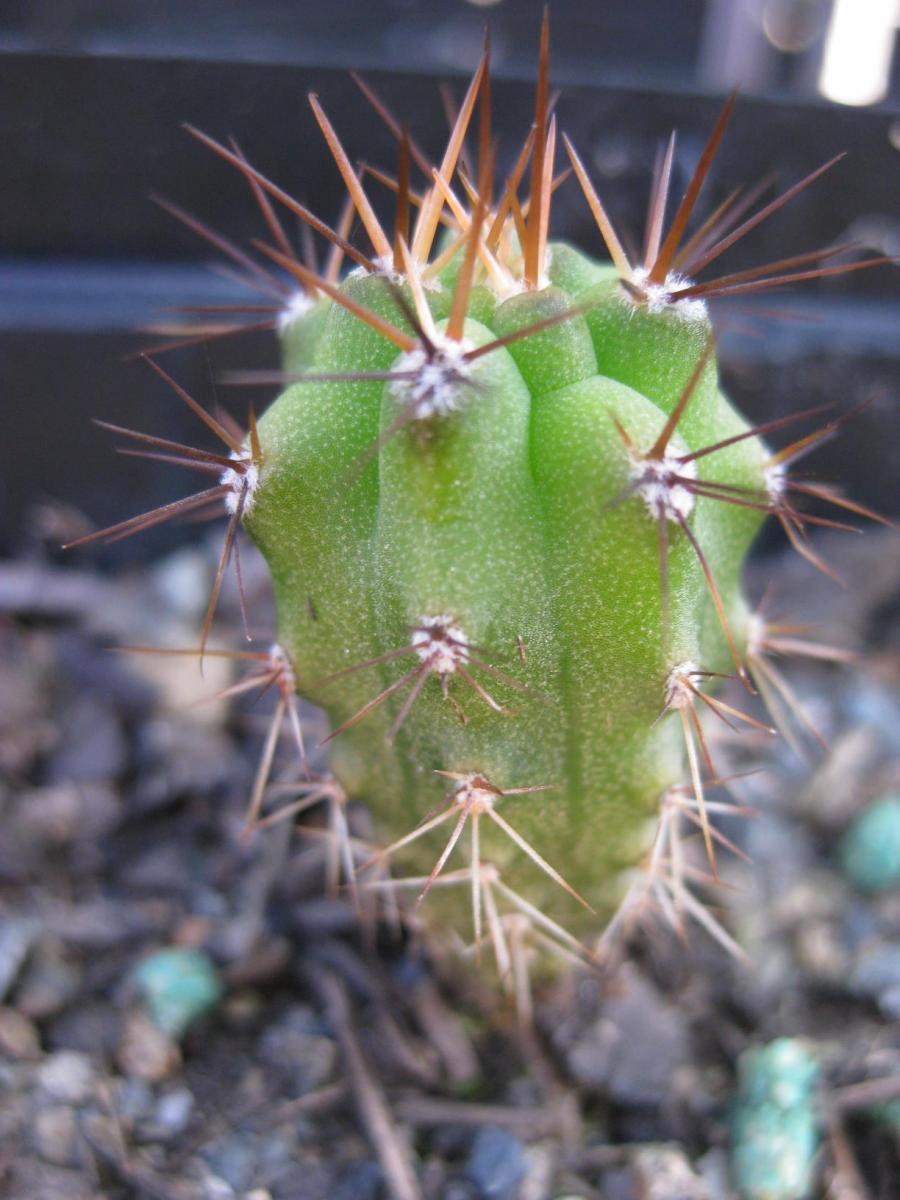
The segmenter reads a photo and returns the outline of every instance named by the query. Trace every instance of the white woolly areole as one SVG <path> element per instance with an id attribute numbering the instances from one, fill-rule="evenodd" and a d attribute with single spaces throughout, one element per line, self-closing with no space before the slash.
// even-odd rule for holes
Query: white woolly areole
<path id="1" fill-rule="evenodd" d="M 497 264 L 495 268 L 486 272 L 481 282 L 488 287 L 499 302 L 534 289 L 526 286 L 524 275 L 524 262 L 517 238 L 511 247 L 505 252 L 500 249 L 496 250 Z M 553 285 L 549 274 L 553 256 L 553 244 L 548 244 L 545 248 L 541 273 L 538 278 L 534 290 L 543 290 Z"/>
<path id="2" fill-rule="evenodd" d="M 666 708 L 684 708 L 689 702 L 691 693 L 685 685 L 685 681 L 690 679 L 698 674 L 699 669 L 696 664 L 688 659 L 672 669 L 668 677 L 666 687 Z"/>
<path id="3" fill-rule="evenodd" d="M 434 352 L 419 346 L 401 355 L 395 368 L 398 373 L 410 374 L 412 378 L 396 379 L 391 384 L 391 393 L 402 403 L 413 407 L 413 419 L 422 420 L 445 416 L 460 408 L 460 390 L 471 377 L 471 369 L 464 356 L 471 350 L 471 345 L 465 340 L 458 342 L 439 333 L 433 340 Z"/>
<path id="4" fill-rule="evenodd" d="M 497 301 L 502 302 L 514 296 L 522 294 L 526 291 L 524 280 L 511 272 L 507 272 L 500 276 L 492 274 L 485 279 L 485 283 Z"/>
<path id="5" fill-rule="evenodd" d="M 278 314 L 276 323 L 278 334 L 284 334 L 299 320 L 311 310 L 315 302 L 309 294 L 300 290 L 296 290 Z"/>
<path id="6" fill-rule="evenodd" d="M 483 281 L 493 294 L 496 299 L 501 302 L 515 296 L 534 290 L 542 290 L 552 286 L 552 281 L 546 272 L 541 274 L 534 289 L 527 287 L 524 278 L 510 270 L 501 278 L 494 273 L 488 274 Z"/>
<path id="7" fill-rule="evenodd" d="M 295 678 L 292 666 L 284 649 L 279 643 L 275 642 L 269 647 L 269 661 L 272 670 L 279 670 L 283 684 L 291 690 L 295 691 Z"/>
<path id="8" fill-rule="evenodd" d="M 395 270 L 393 255 L 376 257 L 372 261 L 375 269 L 372 273 L 362 267 L 358 268 L 361 274 L 373 274 L 385 277 L 393 283 L 399 286 L 405 282 L 405 275 Z"/>
<path id="9" fill-rule="evenodd" d="M 647 283 L 649 271 L 644 267 L 637 267 L 633 270 L 630 282 L 642 293 L 641 301 L 635 300 L 627 289 L 623 289 L 625 298 L 635 306 L 642 305 L 650 312 L 656 314 L 669 310 L 686 321 L 693 322 L 705 321 L 707 315 L 707 305 L 701 298 L 690 298 L 678 299 L 675 292 L 692 285 L 692 280 L 688 277 L 673 272 L 668 274 L 662 284 Z"/>
<path id="10" fill-rule="evenodd" d="M 432 671 L 444 676 L 454 673 L 459 663 L 465 662 L 469 644 L 468 639 L 462 629 L 453 623 L 453 618 L 445 615 L 423 618 L 413 632 L 411 643 L 420 659 L 428 663 Z"/>
<path id="11" fill-rule="evenodd" d="M 409 277 L 407 273 L 399 272 L 395 269 L 393 255 L 376 257 L 373 261 L 374 271 L 368 271 L 363 267 L 356 268 L 351 274 L 364 276 L 372 274 L 383 277 L 398 286 L 404 285 Z M 443 286 L 438 276 L 426 276 L 425 272 L 430 264 L 422 262 L 410 256 L 411 273 L 426 291 L 443 292 Z"/>
<path id="12" fill-rule="evenodd" d="M 767 632 L 767 623 L 759 613 L 755 612 L 749 615 L 746 628 L 747 638 L 747 656 L 758 655 L 764 651 L 764 643 Z"/>
<path id="13" fill-rule="evenodd" d="M 246 452 L 238 453 L 233 451 L 230 456 L 239 466 L 226 468 L 220 476 L 219 482 L 230 489 L 224 498 L 225 507 L 228 513 L 235 514 L 242 502 L 242 515 L 245 516 L 251 511 L 259 481 L 258 467 L 250 459 Z"/>
<path id="14" fill-rule="evenodd" d="M 773 501 L 778 501 L 782 499 L 786 491 L 787 479 L 787 469 L 782 463 L 777 463 L 765 469 L 764 474 L 764 479 L 767 492 Z"/>
<path id="15" fill-rule="evenodd" d="M 488 781 L 481 775 L 475 772 L 470 772 L 458 784 L 453 793 L 453 802 L 460 807 L 472 808 L 482 811 L 493 808 L 498 795 L 497 791 L 488 785 Z"/>
<path id="16" fill-rule="evenodd" d="M 695 497 L 686 484 L 677 478 L 693 480 L 697 477 L 695 461 L 682 462 L 680 456 L 666 452 L 662 458 L 637 458 L 632 460 L 631 477 L 638 482 L 637 493 L 643 500 L 652 517 L 658 518 L 661 512 L 671 521 L 678 523 L 689 516 L 695 504 Z"/>

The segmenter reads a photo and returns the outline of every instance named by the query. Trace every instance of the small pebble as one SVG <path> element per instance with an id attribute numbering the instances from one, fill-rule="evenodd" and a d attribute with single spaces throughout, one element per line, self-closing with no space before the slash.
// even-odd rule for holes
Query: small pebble
<path id="1" fill-rule="evenodd" d="M 236 1029 L 249 1028 L 258 1020 L 264 1008 L 264 1000 L 260 993 L 251 989 L 245 989 L 231 993 L 224 1002 L 222 1008 L 222 1015 L 227 1024 Z"/>
<path id="2" fill-rule="evenodd" d="M 731 1175 L 729 1161 L 728 1148 L 724 1146 L 715 1146 L 710 1149 L 696 1161 L 696 1167 L 706 1186 L 711 1200 L 731 1200 L 733 1193 L 730 1182 Z"/>
<path id="3" fill-rule="evenodd" d="M 60 942 L 53 938 L 46 938 L 35 948 L 25 969 L 16 992 L 16 1006 L 23 1014 L 36 1021 L 44 1021 L 59 1014 L 81 992 L 82 972 L 78 964 L 67 957 Z"/>
<path id="4" fill-rule="evenodd" d="M 139 1078 L 133 1077 L 118 1081 L 115 1108 L 120 1119 L 125 1123 L 132 1126 L 148 1118 L 155 1103 L 153 1092 L 146 1082 Z"/>
<path id="5" fill-rule="evenodd" d="M 203 1156 L 212 1173 L 227 1184 L 232 1190 L 240 1194 L 249 1186 L 255 1176 L 259 1175 L 256 1147 L 247 1141 L 241 1140 L 232 1133 L 208 1145 L 203 1152 Z"/>
<path id="6" fill-rule="evenodd" d="M 873 904 L 853 893 L 849 895 L 845 909 L 840 916 L 842 937 L 851 953 L 858 951 L 867 943 L 878 937 L 882 928 L 882 924 Z"/>
<path id="7" fill-rule="evenodd" d="M 333 1200 L 378 1200 L 382 1194 L 383 1176 L 378 1164 L 372 1161 L 366 1161 L 361 1163 L 353 1164 L 343 1171 L 338 1185 L 333 1194 Z"/>
<path id="8" fill-rule="evenodd" d="M 0 1001 L 4 998 L 16 979 L 28 954 L 30 948 L 38 933 L 37 923 L 26 918 L 6 918 L 0 924 Z"/>
<path id="9" fill-rule="evenodd" d="M 92 1096 L 95 1083 L 95 1073 L 93 1064 L 88 1056 L 77 1051 L 63 1050 L 52 1055 L 42 1064 L 37 1073 L 37 1083 L 50 1096 L 59 1101 L 74 1105 L 84 1104 Z"/>
<path id="10" fill-rule="evenodd" d="M 160 1030 L 146 1015 L 140 1012 L 132 1012 L 126 1018 L 117 1053 L 117 1059 L 121 1070 L 127 1076 L 151 1083 L 160 1082 L 175 1073 L 180 1066 L 181 1058 L 177 1043 Z"/>
<path id="11" fill-rule="evenodd" d="M 159 1135 L 161 1140 L 169 1140 L 178 1137 L 188 1127 L 194 1107 L 194 1096 L 187 1088 L 180 1088 L 162 1095 L 155 1108 L 152 1121 L 154 1129 Z"/>
<path id="12" fill-rule="evenodd" d="M 36 1028 L 33 1023 L 15 1009 L 7 1007 L 0 1007 L 0 1053 L 13 1060 L 28 1060 L 40 1057 L 40 1039 Z"/>
<path id="13" fill-rule="evenodd" d="M 894 687 L 878 685 L 860 671 L 860 677 L 848 688 L 845 700 L 852 723 L 877 731 L 887 744 L 896 751 L 900 751 L 900 704 Z"/>
<path id="14" fill-rule="evenodd" d="M 886 1016 L 894 1020 L 900 1019 L 900 941 L 871 943 L 862 948 L 852 967 L 849 978 L 849 988 L 855 994 L 875 1001 Z"/>
<path id="15" fill-rule="evenodd" d="M 204 1200 L 234 1200 L 236 1194 L 233 1188 L 226 1181 L 215 1175 L 206 1172 L 203 1178 L 203 1194 Z"/>
<path id="16" fill-rule="evenodd" d="M 276 1071 L 284 1079 L 287 1090 L 292 1095 L 299 1096 L 325 1084 L 333 1077 L 338 1062 L 338 1051 L 334 1039 L 324 1034 L 321 1021 L 312 1009 L 302 1005 L 295 1005 L 289 1009 L 274 1023 L 267 1028 L 259 1039 L 257 1052 L 259 1060 Z"/>
<path id="17" fill-rule="evenodd" d="M 801 924 L 795 935 L 795 952 L 797 960 L 807 972 L 817 978 L 839 984 L 845 980 L 848 967 L 848 958 L 844 941 L 837 923 L 825 920 L 811 920 Z"/>
<path id="18" fill-rule="evenodd" d="M 742 1055 L 738 1065 L 738 1089 L 734 1104 L 732 1136 L 732 1162 L 738 1190 L 743 1200 L 807 1200 L 814 1181 L 814 1163 L 820 1136 L 815 1107 L 815 1086 L 818 1074 L 818 1066 L 808 1049 L 797 1039 L 782 1038 L 762 1047 L 751 1049 Z"/>
<path id="19" fill-rule="evenodd" d="M 183 948 L 169 948 L 155 953 L 138 965 L 132 977 L 150 1018 L 161 1032 L 177 1039 L 183 1035 L 194 1021 L 216 1006 L 222 995 L 222 987 L 212 961 L 202 951 Z"/>
<path id="20" fill-rule="evenodd" d="M 483 1196 L 492 1200 L 515 1200 L 519 1185 L 527 1170 L 526 1152 L 523 1143 L 509 1131 L 497 1127 L 487 1126 L 479 1129 L 472 1144 L 466 1167 L 467 1177 L 479 1187 Z"/>
<path id="21" fill-rule="evenodd" d="M 685 1015 L 634 969 L 624 968 L 618 975 L 616 989 L 603 1006 L 602 1014 L 567 1051 L 568 1068 L 577 1081 L 607 1094 L 623 1104 L 635 1106 L 648 1105 L 657 1106 L 667 1094 L 678 1071 L 689 1059 L 688 1031 Z"/>
<path id="22" fill-rule="evenodd" d="M 608 1168 L 602 1172 L 600 1189 L 603 1200 L 636 1200 L 637 1195 L 634 1175 L 629 1167 L 620 1166 Z"/>
<path id="23" fill-rule="evenodd" d="M 457 1179 L 448 1181 L 442 1196 L 442 1200 L 482 1200 L 481 1193 L 477 1186 L 465 1180 Z"/>
<path id="24" fill-rule="evenodd" d="M 39 1111 L 34 1118 L 33 1127 L 34 1146 L 37 1153 L 44 1161 L 60 1166 L 71 1165 L 76 1160 L 78 1134 L 75 1113 L 71 1108 L 63 1106 L 52 1106 Z"/>
<path id="25" fill-rule="evenodd" d="M 552 1182 L 557 1173 L 559 1153 L 550 1140 L 543 1143 L 530 1145 L 527 1150 L 527 1171 L 517 1194 L 517 1200 L 548 1200 Z"/>
<path id="26" fill-rule="evenodd" d="M 142 938 L 148 939 L 170 923 L 170 909 L 163 900 L 120 899 L 104 898 L 97 896 L 82 903 L 59 907 L 47 919 L 47 928 L 66 948 L 92 952 L 108 950 Z"/>
<path id="27" fill-rule="evenodd" d="M 76 839 L 90 839 L 103 838 L 116 825 L 120 816 L 120 806 L 115 790 L 101 784 L 84 784 L 77 786 L 61 784 L 54 786 L 33 789 L 20 795 L 16 808 L 16 817 L 20 828 L 31 842 L 46 848 L 60 847 Z"/>
<path id="28" fill-rule="evenodd" d="M 645 1146 L 635 1150 L 631 1160 L 638 1183 L 638 1191 L 643 1200 L 708 1200 L 709 1193 L 705 1181 L 696 1174 L 682 1149 L 676 1145 Z"/>
<path id="29" fill-rule="evenodd" d="M 54 1048 L 80 1051 L 87 1054 L 95 1061 L 108 1061 L 115 1053 L 119 1031 L 119 1014 L 111 1002 L 105 1002 L 99 999 L 94 1001 L 81 997 L 81 1003 L 74 1003 L 46 1026 L 46 1042 Z"/>
<path id="30" fill-rule="evenodd" d="M 121 1139 L 122 1130 L 117 1118 L 111 1115 L 94 1111 L 88 1111 L 80 1116 L 79 1121 L 80 1130 L 88 1144 L 93 1147 L 103 1148 L 106 1153 L 114 1156 L 121 1151 L 122 1144 Z"/>
<path id="31" fill-rule="evenodd" d="M 864 892 L 879 892 L 900 886 L 900 795 L 890 794 L 882 798 L 857 815 L 845 833 L 839 847 L 839 857 L 844 874 L 855 887 Z"/>
<path id="32" fill-rule="evenodd" d="M 327 1163 L 313 1158 L 294 1159 L 288 1170 L 278 1176 L 277 1184 L 273 1183 L 272 1190 L 278 1200 L 333 1200 L 339 1174 L 338 1162 L 347 1160 L 344 1147 L 339 1145 L 329 1154 Z M 358 1153 L 358 1146 L 354 1146 L 354 1153 Z M 442 1194 L 439 1200 L 447 1200 Z"/>

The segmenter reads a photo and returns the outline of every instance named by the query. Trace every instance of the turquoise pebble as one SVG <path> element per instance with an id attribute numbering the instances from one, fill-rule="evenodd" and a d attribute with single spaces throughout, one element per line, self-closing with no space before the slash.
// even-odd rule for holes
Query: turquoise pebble
<path id="1" fill-rule="evenodd" d="M 847 830 L 840 844 L 839 855 L 843 871 L 852 884 L 861 891 L 872 892 L 883 891 L 900 885 L 900 796 L 892 793 L 875 802 L 857 816 Z"/>
<path id="2" fill-rule="evenodd" d="M 736 1185 L 742 1200 L 807 1200 L 813 1184 L 813 1165 L 819 1141 L 819 1130 L 815 1107 L 815 1088 L 819 1068 L 805 1045 L 797 1040 L 785 1038 L 743 1053 L 738 1066 L 738 1090 L 734 1102 L 732 1124 L 732 1163 Z"/>
<path id="3" fill-rule="evenodd" d="M 138 965 L 133 974 L 133 980 L 152 1021 L 161 1031 L 175 1038 L 181 1037 L 193 1022 L 216 1005 L 221 997 L 223 989 L 212 961 L 202 951 L 179 948 L 169 948 L 157 952 Z"/>

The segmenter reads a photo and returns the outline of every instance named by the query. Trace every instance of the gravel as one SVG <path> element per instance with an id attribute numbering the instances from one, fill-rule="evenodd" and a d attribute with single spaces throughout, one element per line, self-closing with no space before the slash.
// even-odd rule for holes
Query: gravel
<path id="1" fill-rule="evenodd" d="M 895 887 L 868 887 L 866 870 L 842 874 L 842 838 L 873 800 L 900 792 L 900 744 L 897 733 L 897 659 L 879 654 L 851 673 L 811 663 L 797 678 L 832 739 L 832 751 L 805 765 L 784 747 L 772 746 L 769 773 L 736 782 L 737 799 L 759 810 L 758 820 L 734 823 L 728 834 L 757 861 L 753 870 L 725 856 L 716 909 L 747 950 L 752 966 L 733 960 L 696 928 L 681 940 L 661 928 L 632 938 L 624 964 L 608 979 L 568 974 L 537 992 L 534 1033 L 524 1037 L 487 994 L 424 947 L 384 938 L 374 954 L 345 897 L 322 897 L 321 843 L 298 828 L 244 842 L 240 821 L 260 742 L 254 727 L 270 697 L 235 719 L 221 702 L 174 711 L 185 685 L 199 698 L 228 682 L 215 666 L 199 681 L 175 660 L 109 654 L 101 629 L 125 642 L 183 644 L 194 584 L 209 568 L 194 551 L 130 581 L 127 592 L 88 573 L 24 567 L 0 585 L 12 621 L 0 631 L 0 765 L 15 768 L 0 791 L 5 827 L 0 852 L 0 1093 L 0 1193 L 15 1200 L 157 1197 L 167 1200 L 388 1200 L 391 1153 L 407 1163 L 424 1200 L 727 1200 L 734 1194 L 729 1126 L 741 1054 L 784 1037 L 802 1039 L 822 1066 L 816 1105 L 841 1114 L 840 1135 L 825 1129 L 811 1198 L 847 1194 L 848 1162 L 872 1197 L 891 1197 L 900 1173 L 900 1145 L 883 1090 L 900 1081 L 900 895 Z M 162 947 L 203 953 L 225 993 L 176 1039 L 153 1025 L 131 983 L 136 968 Z M 779 568 L 779 603 L 803 612 L 810 578 L 791 567 Z M 864 587 L 852 612 L 844 596 L 841 620 L 869 629 Z M 323 1000 L 326 974 L 342 998 L 343 1016 Z M 221 619 L 238 630 L 237 606 L 225 595 Z M 888 553 L 875 537 L 873 560 Z M 882 645 L 900 641 L 882 628 Z"/>

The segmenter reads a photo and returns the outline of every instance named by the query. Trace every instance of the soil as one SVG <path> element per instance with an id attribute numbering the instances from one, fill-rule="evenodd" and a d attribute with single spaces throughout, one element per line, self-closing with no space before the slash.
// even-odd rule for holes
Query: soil
<path id="1" fill-rule="evenodd" d="M 900 890 L 860 894 L 841 873 L 837 850 L 847 825 L 871 800 L 900 787 L 900 554 L 892 532 L 825 538 L 820 549 L 852 583 L 843 591 L 794 558 L 770 557 L 754 566 L 750 585 L 758 597 L 771 584 L 778 610 L 819 625 L 817 637 L 861 651 L 855 664 L 785 663 L 788 678 L 829 745 L 802 758 L 777 739 L 721 739 L 729 771 L 765 767 L 732 783 L 734 801 L 755 811 L 753 819 L 730 818 L 723 831 L 754 863 L 723 853 L 720 882 L 705 897 L 747 956 L 733 957 L 695 923 L 677 934 L 651 914 L 622 942 L 615 971 L 570 970 L 535 993 L 533 1021 L 413 932 L 359 925 L 347 893 L 328 894 L 326 841 L 314 815 L 242 838 L 242 819 L 273 697 L 208 700 L 232 679 L 228 663 L 209 657 L 202 677 L 194 660 L 110 651 L 121 645 L 192 646 L 215 558 L 216 538 L 115 579 L 94 572 L 88 556 L 63 565 L 39 537 L 76 518 L 48 509 L 36 515 L 28 551 L 0 565 L 0 903 L 0 1194 L 15 1200 L 225 1200 L 336 1200 L 602 1197 L 606 1200 L 721 1200 L 734 1195 L 730 1117 L 738 1060 L 745 1050 L 780 1037 L 800 1038 L 820 1063 L 815 1196 L 879 1200 L 900 1196 L 900 1124 L 884 1105 L 900 1093 Z M 166 945 L 199 948 L 213 961 L 224 984 L 223 998 L 178 1041 L 152 1025 L 131 978 L 136 965 Z M 243 570 L 255 614 L 267 612 L 262 571 L 248 552 Z M 236 595 L 228 583 L 219 619 L 240 640 Z M 360 838 L 370 834 L 370 816 L 357 806 L 349 818 Z M 304 714 L 310 743 L 319 740 L 316 714 Z"/>

